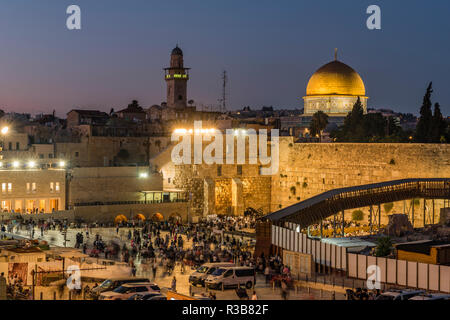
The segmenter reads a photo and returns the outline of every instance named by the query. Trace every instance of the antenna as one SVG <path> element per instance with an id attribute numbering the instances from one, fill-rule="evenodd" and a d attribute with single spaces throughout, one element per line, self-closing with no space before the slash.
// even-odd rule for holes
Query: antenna
<path id="1" fill-rule="evenodd" d="M 217 100 L 221 103 L 220 107 L 220 111 L 225 113 L 226 109 L 226 87 L 228 80 L 227 74 L 226 70 L 224 70 L 221 78 L 223 82 L 222 85 L 222 98 Z"/>

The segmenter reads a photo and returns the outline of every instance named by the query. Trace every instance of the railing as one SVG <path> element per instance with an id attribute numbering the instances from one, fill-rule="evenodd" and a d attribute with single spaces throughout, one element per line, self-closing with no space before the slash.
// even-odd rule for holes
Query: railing
<path id="1" fill-rule="evenodd" d="M 151 204 L 172 203 L 185 203 L 189 201 L 186 199 L 172 199 L 174 200 L 166 199 L 160 199 L 162 200 L 132 201 L 115 201 L 93 202 L 85 202 L 75 203 L 73 207 L 90 206 L 113 205 L 121 205 L 140 204 Z"/>
<path id="2" fill-rule="evenodd" d="M 283 221 L 297 223 L 303 228 L 308 226 L 344 210 L 391 202 L 417 198 L 431 199 L 433 198 L 450 199 L 450 178 L 431 178 L 429 179 L 405 179 L 352 187 L 343 188 L 331 190 L 265 216 L 268 219 L 276 223 Z"/>

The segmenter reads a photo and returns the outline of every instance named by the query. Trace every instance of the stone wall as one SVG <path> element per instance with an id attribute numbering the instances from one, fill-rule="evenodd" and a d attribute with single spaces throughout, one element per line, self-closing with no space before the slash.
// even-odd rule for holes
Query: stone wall
<path id="1" fill-rule="evenodd" d="M 76 207 L 74 210 L 74 217 L 78 219 L 82 219 L 87 222 L 113 222 L 115 217 L 119 215 L 124 215 L 127 219 L 131 220 L 138 214 L 144 215 L 146 219 L 151 219 L 154 214 L 158 213 L 162 214 L 165 220 L 176 216 L 180 217 L 183 221 L 187 222 L 188 204 L 186 203 L 156 203 L 154 204 L 142 204 L 120 205 L 110 205 L 94 206 Z"/>
<path id="2" fill-rule="evenodd" d="M 182 221 L 186 222 L 188 218 L 188 204 L 179 202 L 180 203 L 165 203 L 143 204 L 111 205 L 89 206 L 81 206 L 70 210 L 60 211 L 53 213 L 25 215 L 25 219 L 42 220 L 52 219 L 61 220 L 67 220 L 71 222 L 77 220 L 81 220 L 85 222 L 112 223 L 117 215 L 123 215 L 130 220 L 136 217 L 137 214 L 141 214 L 145 216 L 146 219 L 151 219 L 155 213 L 160 213 L 166 221 L 172 217 L 178 217 L 182 219 Z M 9 213 L 0 213 L 0 217 L 1 221 L 6 220 L 16 216 Z"/>
<path id="3" fill-rule="evenodd" d="M 347 143 L 294 143 L 292 137 L 282 137 L 280 141 L 280 169 L 278 174 L 272 177 L 271 207 L 272 211 L 285 207 L 332 189 L 407 178 L 433 178 L 450 177 L 450 144 L 383 144 L 375 143 L 369 144 Z M 389 213 L 401 213 L 405 209 L 411 211 L 411 202 L 397 202 Z M 423 199 L 415 208 L 416 221 L 419 225 L 423 224 Z M 439 207 L 443 207 L 443 201 L 439 200 L 435 202 L 435 218 L 439 215 Z M 382 206 L 382 224 L 387 222 L 384 206 Z M 363 208 L 366 219 L 368 215 L 368 208 Z M 431 209 L 431 204 L 428 202 L 426 211 Z M 295 195 L 292 193 L 295 187 Z"/>
<path id="4" fill-rule="evenodd" d="M 79 202 L 96 202 L 119 201 L 140 201 L 144 200 L 144 194 L 139 191 L 155 191 L 163 189 L 161 176 L 158 173 L 150 174 L 148 167 L 94 167 L 90 168 L 74 168 L 71 173 L 69 188 L 69 206 Z M 147 178 L 140 177 L 140 173 L 149 173 Z"/>
<path id="5" fill-rule="evenodd" d="M 241 164 L 242 170 L 238 170 L 238 165 L 225 164 L 199 165 L 174 165 L 171 160 L 171 147 L 165 150 L 151 160 L 151 164 L 163 175 L 164 185 L 189 191 L 192 195 L 192 211 L 199 215 L 214 213 L 221 214 L 241 214 L 249 207 L 268 213 L 293 204 L 332 189 L 407 178 L 450 177 L 450 144 L 392 144 L 294 143 L 294 137 L 280 137 L 280 155 L 279 172 L 271 176 L 263 176 L 259 174 L 260 165 Z M 412 211 L 411 201 L 395 203 L 389 214 Z M 422 200 L 414 208 L 416 219 L 419 226 L 423 223 L 424 208 Z M 435 200 L 435 221 L 438 221 L 439 210 L 444 204 L 442 200 Z M 383 205 L 382 208 L 382 223 L 386 224 L 388 219 Z M 368 218 L 369 208 L 362 208 L 365 222 Z M 431 214 L 431 202 L 428 202 L 425 211 L 427 215 Z M 205 180 L 208 186 L 205 190 Z M 350 212 L 346 217 L 351 218 Z M 211 203 L 215 203 L 212 209 Z"/>

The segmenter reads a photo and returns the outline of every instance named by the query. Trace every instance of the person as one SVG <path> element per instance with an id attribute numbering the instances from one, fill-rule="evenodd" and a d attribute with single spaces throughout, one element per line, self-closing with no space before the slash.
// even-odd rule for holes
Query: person
<path id="1" fill-rule="evenodd" d="M 236 292 L 237 296 L 241 299 L 239 300 L 249 300 L 249 297 L 245 288 L 244 288 L 239 285 L 237 289 L 236 287 Z"/>
<path id="2" fill-rule="evenodd" d="M 270 278 L 270 268 L 268 264 L 267 264 L 264 270 L 265 279 L 266 281 L 266 285 L 269 282 Z"/>
<path id="3" fill-rule="evenodd" d="M 286 281 L 283 279 L 281 282 L 281 296 L 283 300 L 287 300 L 288 296 L 287 285 Z"/>
<path id="4" fill-rule="evenodd" d="M 258 298 L 256 292 L 257 291 L 253 291 L 252 297 L 251 300 L 258 300 Z"/>
<path id="5" fill-rule="evenodd" d="M 0 277 L 0 300 L 6 300 L 7 298 L 6 292 L 7 284 L 6 278 L 4 276 L 4 272 L 1 272 Z"/>
<path id="6" fill-rule="evenodd" d="M 174 276 L 172 280 L 171 286 L 171 290 L 175 292 L 176 292 L 176 277 Z"/>
<path id="7" fill-rule="evenodd" d="M 153 263 L 152 267 L 153 279 L 157 278 L 156 277 L 157 269 L 157 262 L 155 257 Z"/>

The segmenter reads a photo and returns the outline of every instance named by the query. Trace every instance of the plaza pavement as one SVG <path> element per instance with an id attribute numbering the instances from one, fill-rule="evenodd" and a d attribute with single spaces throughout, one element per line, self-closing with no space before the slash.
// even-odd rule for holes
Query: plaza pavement
<path id="1" fill-rule="evenodd" d="M 36 228 L 33 238 L 46 241 L 52 246 L 65 247 L 74 247 L 77 232 L 83 232 L 84 240 L 91 244 L 94 240 L 96 234 L 99 234 L 106 243 L 112 240 L 118 242 L 121 246 L 125 243 L 129 248 L 130 246 L 127 236 L 130 228 L 120 228 L 118 235 L 115 228 L 94 228 L 90 229 L 90 235 L 88 239 L 84 229 L 68 229 L 65 243 L 64 236 L 60 231 L 54 230 L 47 230 L 42 237 L 40 230 Z M 147 277 L 152 280 L 164 289 L 170 287 L 174 275 L 177 280 L 176 288 L 179 293 L 187 295 L 191 292 L 197 294 L 209 294 L 205 288 L 194 287 L 190 287 L 188 280 L 189 276 L 194 270 L 187 266 L 184 274 L 180 272 L 181 267 L 177 265 L 172 275 L 168 276 L 163 274 L 162 267 L 158 267 L 156 279 L 152 279 L 151 267 L 145 263 L 141 263 L 140 259 L 136 259 L 135 262 L 137 269 L 137 276 L 142 276 Z M 255 290 L 259 300 L 281 300 L 281 292 L 280 288 L 272 288 L 271 284 L 266 284 L 264 276 L 257 274 L 256 281 Z M 295 294 L 295 290 L 290 290 L 288 300 L 328 300 L 332 298 L 332 292 L 321 292 L 317 290 L 308 290 L 304 288 Z M 218 300 L 237 300 L 238 298 L 234 290 L 213 290 Z M 36 296 L 39 300 L 41 290 L 43 293 L 43 299 L 53 299 L 56 288 L 48 287 L 36 288 Z M 28 238 L 30 238 L 30 231 L 22 230 L 14 233 L 14 234 Z M 184 242 L 183 248 L 189 248 L 193 245 L 191 241 L 187 241 L 186 236 L 182 235 Z M 66 289 L 60 297 L 59 291 L 57 294 L 57 300 L 62 299 L 68 299 L 68 293 Z M 346 298 L 342 294 L 336 293 L 335 300 L 342 300 Z M 252 295 L 253 289 L 247 290 L 249 296 Z M 167 232 L 162 231 L 160 236 L 164 237 Z M 91 288 L 93 283 L 88 284 Z"/>

